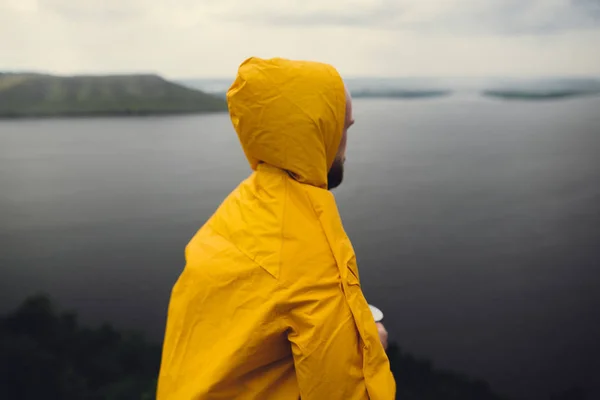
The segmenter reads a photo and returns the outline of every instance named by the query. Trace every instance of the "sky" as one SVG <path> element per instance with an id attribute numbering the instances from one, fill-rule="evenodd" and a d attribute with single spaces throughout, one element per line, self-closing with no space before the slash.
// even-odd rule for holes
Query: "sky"
<path id="1" fill-rule="evenodd" d="M 62 74 L 157 73 L 169 78 L 232 77 L 240 63 L 249 56 L 282 57 L 331 63 L 345 76 L 409 77 L 566 76 L 600 76 L 600 0 L 0 0 L 0 71 L 26 70 Z"/>

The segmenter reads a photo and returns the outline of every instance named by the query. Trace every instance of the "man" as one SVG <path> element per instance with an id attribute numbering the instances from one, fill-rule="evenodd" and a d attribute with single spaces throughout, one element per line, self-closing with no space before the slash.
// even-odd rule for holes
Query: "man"
<path id="1" fill-rule="evenodd" d="M 216 212 L 194 237 L 186 248 L 186 267 L 172 291 L 158 387 L 157 400 L 220 399 L 344 400 L 363 399 L 391 400 L 395 395 L 395 384 L 376 324 L 361 290 L 353 248 L 343 228 L 333 195 L 328 190 L 342 183 L 348 127 L 353 124 L 351 100 L 335 68 L 324 64 L 276 59 L 266 60 L 251 58 L 243 63 L 227 97 L 231 119 L 253 171 L 252 175 L 231 193 Z"/>

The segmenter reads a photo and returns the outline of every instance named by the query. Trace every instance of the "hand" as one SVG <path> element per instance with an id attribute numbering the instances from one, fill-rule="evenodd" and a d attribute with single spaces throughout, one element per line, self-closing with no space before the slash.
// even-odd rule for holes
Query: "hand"
<path id="1" fill-rule="evenodd" d="M 388 333 L 386 329 L 383 324 L 378 322 L 376 324 L 378 331 L 379 337 L 384 349 L 387 349 L 388 345 Z"/>

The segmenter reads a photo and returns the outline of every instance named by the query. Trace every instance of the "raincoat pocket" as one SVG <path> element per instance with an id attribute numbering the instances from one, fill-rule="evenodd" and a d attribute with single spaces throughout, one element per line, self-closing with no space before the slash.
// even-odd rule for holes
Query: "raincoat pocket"
<path id="1" fill-rule="evenodd" d="M 345 296 L 352 314 L 364 348 L 368 348 L 370 345 L 370 336 L 367 332 L 367 326 L 370 324 L 374 324 L 374 321 L 366 300 L 362 292 L 354 260 L 353 258 L 346 268 L 348 269 L 346 281 L 344 287 Z"/>
<path id="2" fill-rule="evenodd" d="M 363 372 L 367 389 L 371 398 L 376 398 L 372 392 L 371 378 L 374 374 L 372 362 L 376 356 L 377 350 L 372 347 L 378 346 L 378 336 L 372 334 L 376 331 L 375 323 L 367 302 L 362 292 L 356 266 L 355 258 L 354 257 L 346 264 L 347 272 L 347 277 L 344 283 L 344 290 L 346 299 L 354 320 L 357 331 L 360 337 L 363 360 Z"/>

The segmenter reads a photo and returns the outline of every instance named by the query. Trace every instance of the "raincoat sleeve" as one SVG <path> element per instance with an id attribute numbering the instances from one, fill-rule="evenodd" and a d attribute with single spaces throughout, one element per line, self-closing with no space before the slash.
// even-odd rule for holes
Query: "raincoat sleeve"
<path id="1" fill-rule="evenodd" d="M 365 328 L 358 326 L 347 298 L 339 282 L 333 280 L 328 283 L 322 281 L 298 294 L 295 305 L 290 311 L 289 316 L 291 325 L 287 338 L 291 343 L 297 379 L 302 400 L 342 399 L 346 400 L 363 399 L 392 400 L 395 396 L 395 385 L 389 371 L 389 363 L 385 366 L 390 377 L 384 386 L 372 391 L 365 375 L 378 375 L 378 371 L 370 371 L 364 345 L 359 332 Z M 387 361 L 383 347 L 378 343 L 381 348 L 376 350 L 381 352 L 381 356 Z M 369 309 L 365 299 L 365 308 Z M 373 328 L 376 332 L 375 324 L 373 320 Z"/>

